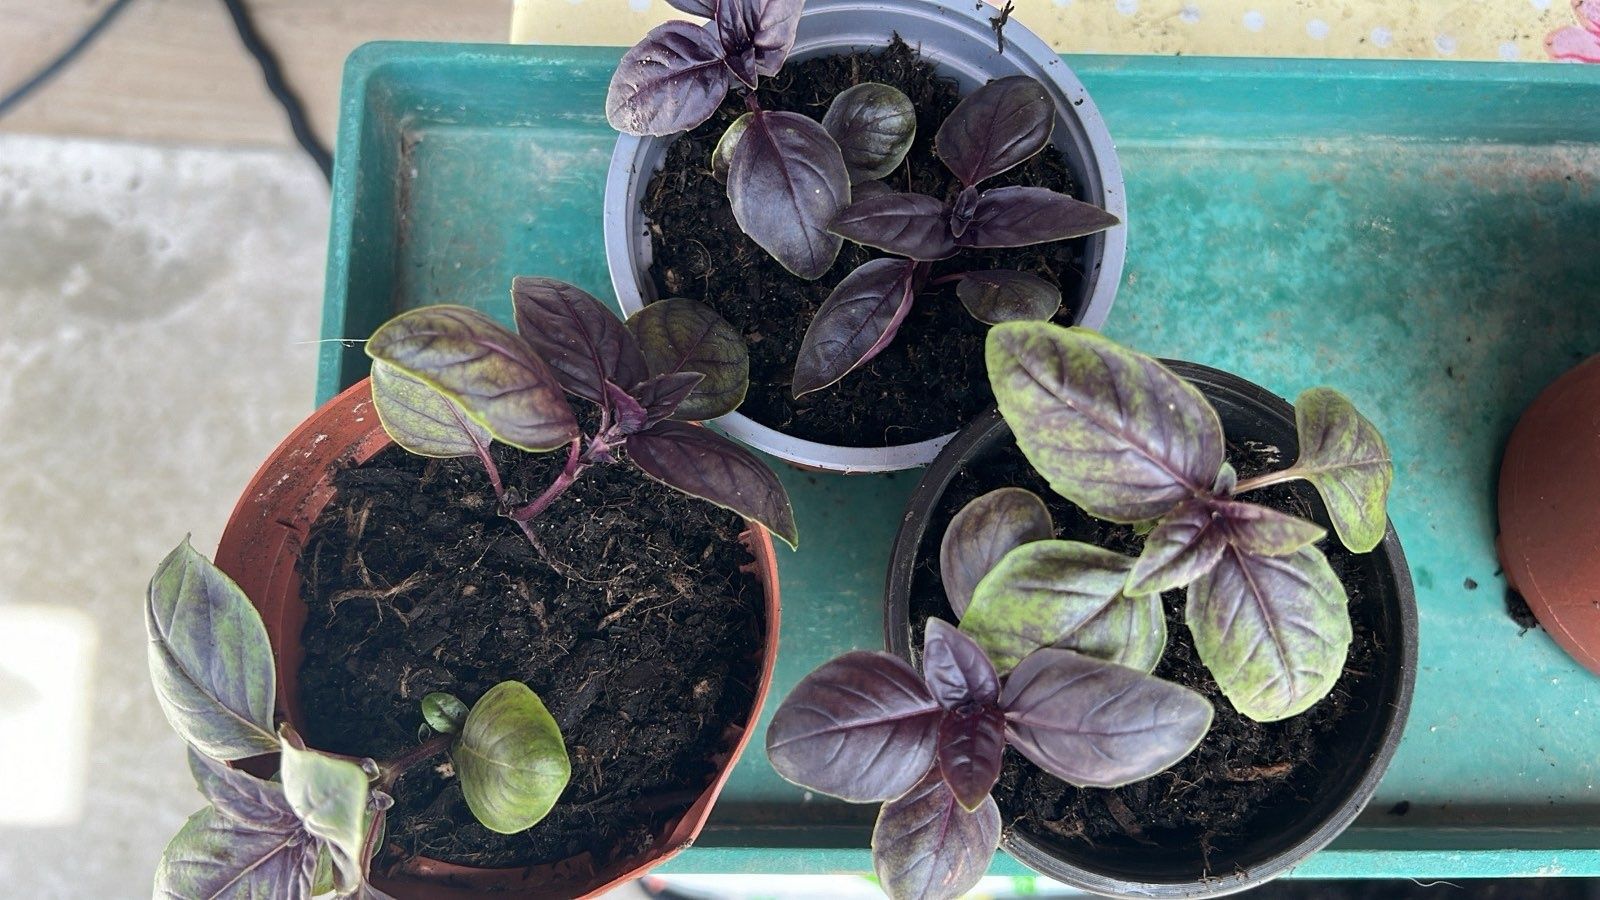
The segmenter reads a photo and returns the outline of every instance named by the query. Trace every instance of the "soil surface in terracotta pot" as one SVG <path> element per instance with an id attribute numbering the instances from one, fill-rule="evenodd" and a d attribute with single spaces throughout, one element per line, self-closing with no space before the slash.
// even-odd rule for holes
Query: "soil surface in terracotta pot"
<path id="1" fill-rule="evenodd" d="M 725 189 L 710 173 L 709 157 L 727 126 L 746 111 L 743 96 L 735 90 L 709 121 L 675 141 L 643 196 L 653 247 L 652 277 L 658 298 L 684 296 L 706 302 L 742 331 L 750 348 L 750 388 L 740 413 L 790 436 L 839 446 L 872 447 L 911 443 L 951 433 L 993 402 L 982 357 L 986 327 L 966 313 L 951 284 L 924 288 L 890 348 L 837 384 L 795 400 L 789 391 L 798 348 L 816 311 L 843 278 L 862 263 L 886 254 L 846 241 L 834 267 L 814 282 L 794 277 L 737 228 Z M 898 37 L 886 51 L 824 57 L 787 64 L 777 76 L 762 81 L 757 93 L 763 109 L 799 112 L 820 122 L 835 95 L 856 84 L 875 81 L 898 87 L 913 101 L 918 115 L 917 137 L 904 163 L 883 180 L 892 189 L 951 199 L 962 186 L 933 153 L 934 134 L 961 97 L 954 81 L 941 77 Z M 1071 323 L 1083 273 L 1084 239 L 1006 250 L 969 250 L 933 266 L 932 278 L 954 273 L 1006 268 L 1030 272 L 1060 286 L 1067 300 L 1057 319 Z M 1058 150 L 1052 145 L 1025 163 L 984 183 L 985 188 L 1012 185 L 1041 186 L 1083 199 Z"/>
<path id="2" fill-rule="evenodd" d="M 668 820 L 683 813 L 716 774 L 728 727 L 746 720 L 758 688 L 765 613 L 758 576 L 740 571 L 752 558 L 738 539 L 746 524 L 734 514 L 660 486 L 626 464 L 593 468 L 533 523 L 541 546 L 535 549 L 512 522 L 501 517 L 484 471 L 475 460 L 428 460 L 391 446 L 363 465 L 336 474 L 337 493 L 319 517 L 299 561 L 308 611 L 300 680 L 307 741 L 330 751 L 385 758 L 417 745 L 423 695 L 446 690 L 470 704 L 492 685 L 507 678 L 525 682 L 540 695 L 562 730 L 571 763 L 571 783 L 547 818 L 519 835 L 497 835 L 475 821 L 443 756 L 400 781 L 377 870 L 413 854 L 486 869 L 552 862 L 590 851 L 598 866 L 645 851 Z M 496 458 L 508 486 L 532 497 L 552 480 L 565 454 L 529 455 L 497 446 Z"/>
<path id="3" fill-rule="evenodd" d="M 1275 723 L 1257 723 L 1235 712 L 1197 656 L 1184 616 L 1184 590 L 1164 594 L 1169 644 L 1154 675 L 1198 690 L 1216 707 L 1213 726 L 1196 750 L 1169 770 L 1150 779 L 1115 789 L 1079 789 L 1050 776 L 1008 748 L 994 796 L 1009 826 L 1051 842 L 1086 848 L 1155 847 L 1197 854 L 1196 862 L 1210 875 L 1212 854 L 1225 855 L 1251 838 L 1252 829 L 1279 810 L 1302 808 L 1328 773 L 1356 763 L 1329 745 L 1342 724 L 1363 709 L 1376 685 L 1377 657 L 1385 651 L 1376 632 L 1377 599 L 1365 596 L 1353 555 L 1331 536 L 1318 543 L 1348 592 L 1354 635 L 1343 674 L 1329 695 L 1303 714 Z M 932 516 L 918 553 L 910 604 L 913 646 L 920 647 L 924 623 L 929 616 L 958 621 L 946 602 L 938 568 L 938 545 L 951 518 L 971 499 L 1001 486 L 1023 486 L 1045 499 L 1055 521 L 1057 537 L 1088 542 L 1136 557 L 1144 540 L 1131 527 L 1096 520 L 1052 491 L 1008 438 L 1001 446 L 975 459 L 955 477 Z M 1230 440 L 1227 456 L 1242 480 L 1265 470 L 1283 468 L 1277 448 L 1253 442 L 1235 444 Z M 1250 492 L 1245 499 L 1310 519 L 1309 486 L 1292 483 Z"/>

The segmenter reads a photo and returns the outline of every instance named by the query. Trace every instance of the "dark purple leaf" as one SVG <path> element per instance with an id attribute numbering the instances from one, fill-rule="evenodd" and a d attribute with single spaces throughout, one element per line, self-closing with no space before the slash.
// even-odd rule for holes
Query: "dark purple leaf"
<path id="1" fill-rule="evenodd" d="M 1220 419 L 1198 390 L 1151 358 L 1125 348 L 1086 328 L 1064 328 L 1044 322 L 1008 322 L 991 327 L 986 342 L 987 369 L 999 407 L 1031 465 L 1061 494 L 1098 518 L 1129 524 L 1161 517 L 1186 499 L 1210 489 L 1223 462 L 1224 448 Z"/>
<path id="2" fill-rule="evenodd" d="M 1206 732 L 1213 716 L 1211 705 L 1198 693 L 1139 671 L 1060 649 L 1043 649 L 1029 656 L 1010 674 L 1001 698 L 1011 745 L 1045 771 L 1079 787 L 1114 787 L 1145 779 L 1168 768 L 1192 751 Z"/>
<path id="3" fill-rule="evenodd" d="M 915 193 L 890 193 L 869 197 L 854 203 L 842 211 L 829 227 L 833 233 L 860 244 L 912 259 L 930 261 L 949 257 L 958 250 L 949 228 L 950 213 L 944 204 L 935 198 Z"/>
<path id="4" fill-rule="evenodd" d="M 705 304 L 686 299 L 673 298 L 657 301 L 646 306 L 629 319 L 628 327 L 637 338 L 650 372 L 655 375 L 685 372 L 700 373 L 704 378 L 674 414 L 672 418 L 697 421 L 714 418 L 734 411 L 743 402 L 749 382 L 749 361 L 747 345 L 738 330 Z"/>
<path id="5" fill-rule="evenodd" d="M 1055 119 L 1055 110 L 1043 86 L 1028 76 L 1012 76 L 991 82 L 964 98 L 944 121 L 935 137 L 935 152 L 965 185 L 971 186 L 1007 170 L 1037 154 L 1048 142 Z"/>
<path id="6" fill-rule="evenodd" d="M 1257 721 L 1276 721 L 1304 712 L 1330 691 L 1343 670 L 1352 634 L 1346 592 L 1321 552 L 1309 546 L 1285 557 L 1254 556 L 1230 545 L 1209 573 L 1193 582 L 1188 589 L 1185 616 L 1199 656 L 1226 697 L 1241 714 Z"/>
<path id="7" fill-rule="evenodd" d="M 896 87 L 868 81 L 854 86 L 836 95 L 822 121 L 824 127 L 839 146 L 853 182 L 884 178 L 895 169 L 904 158 L 914 139 L 916 128 L 916 111 L 910 99 Z"/>
<path id="8" fill-rule="evenodd" d="M 748 59 L 749 70 L 738 74 L 749 86 L 755 87 L 755 75 L 770 76 L 778 74 L 795 40 L 804 0 L 720 0 L 714 15 L 720 37 L 731 64 L 734 58 Z"/>
<path id="9" fill-rule="evenodd" d="M 728 197 L 739 228 L 793 274 L 808 281 L 820 277 L 834 264 L 843 240 L 826 229 L 850 200 L 849 177 L 838 147 L 820 124 L 802 115 L 788 112 L 755 112 L 734 150 L 728 178 Z"/>
<path id="10" fill-rule="evenodd" d="M 668 135 L 691 129 L 710 117 L 727 93 L 733 73 L 724 62 L 724 50 L 715 36 L 699 25 L 671 20 L 654 29 L 624 55 L 610 83 L 606 104 L 607 119 L 616 130 L 635 135 Z"/>
<path id="11" fill-rule="evenodd" d="M 611 411 L 615 427 L 622 435 L 631 435 L 644 429 L 649 419 L 649 414 L 644 404 L 625 390 L 610 382 L 605 382 L 606 404 Z"/>
<path id="12" fill-rule="evenodd" d="M 933 772 L 902 797 L 883 806 L 874 829 L 872 839 L 874 870 L 890 900 L 948 900 L 962 895 L 975 886 L 987 871 L 999 842 L 1002 825 L 998 808 L 992 798 L 985 799 L 974 812 L 963 808 L 938 773 Z"/>
<path id="13" fill-rule="evenodd" d="M 699 426 L 666 420 L 628 438 L 628 456 L 649 476 L 669 486 L 732 511 L 763 526 L 794 548 L 799 538 L 789 497 L 773 472 L 757 457 L 725 438 Z"/>
<path id="14" fill-rule="evenodd" d="M 803 338 L 792 384 L 792 392 L 796 398 L 831 385 L 870 360 L 888 346 L 911 308 L 914 298 L 916 264 L 909 260 L 881 258 L 866 262 L 843 279 L 820 308 Z"/>
<path id="15" fill-rule="evenodd" d="M 958 618 L 964 616 L 978 582 L 1011 550 L 1025 543 L 1049 539 L 1053 534 L 1053 525 L 1048 509 L 1038 496 L 1024 489 L 1007 487 L 980 496 L 963 507 L 951 521 L 941 541 L 940 556 L 940 572 L 947 599 Z"/>
<path id="16" fill-rule="evenodd" d="M 934 764 L 938 724 L 944 712 L 929 692 L 921 676 L 904 661 L 885 652 L 854 651 L 829 661 L 802 679 L 779 706 L 767 730 L 767 752 L 774 769 L 784 778 L 809 789 L 854 802 L 882 801 L 899 797 L 916 785 Z"/>
<path id="17" fill-rule="evenodd" d="M 647 414 L 647 425 L 652 425 L 671 416 L 693 392 L 705 377 L 699 372 L 677 372 L 655 376 L 640 384 L 634 391 L 635 398 L 645 407 Z"/>
<path id="18" fill-rule="evenodd" d="M 1253 503 L 1228 500 L 1217 500 L 1210 503 L 1215 513 L 1225 526 L 1229 541 L 1247 553 L 1265 556 L 1281 556 L 1291 554 L 1320 540 L 1327 535 L 1325 529 L 1309 521 Z"/>
<path id="19" fill-rule="evenodd" d="M 1002 187 L 983 192 L 978 200 L 971 224 L 958 241 L 961 245 L 982 248 L 1018 247 L 1068 239 L 1099 232 L 1118 224 L 1120 220 L 1101 208 L 1043 188 L 1031 187 Z"/>
<path id="20" fill-rule="evenodd" d="M 923 650 L 923 665 L 924 677 L 934 697 L 948 710 L 973 704 L 988 706 L 994 704 L 999 694 L 999 680 L 994 667 L 983 650 L 972 638 L 940 619 L 931 618 L 926 621 Z"/>
<path id="21" fill-rule="evenodd" d="M 879 180 L 868 180 L 852 184 L 852 198 L 857 202 L 870 198 L 895 193 L 887 184 Z"/>
<path id="22" fill-rule="evenodd" d="M 667 4 L 674 8 L 691 15 L 709 19 L 713 17 L 715 4 L 713 0 L 666 0 Z"/>
<path id="23" fill-rule="evenodd" d="M 970 225 L 973 217 L 976 213 L 979 199 L 981 195 L 977 188 L 969 186 L 963 189 L 958 195 L 950 210 L 950 232 L 953 237 L 959 240 L 963 236 Z"/>
<path id="24" fill-rule="evenodd" d="M 1005 721 L 1003 713 L 997 707 L 974 707 L 948 711 L 940 723 L 937 755 L 938 767 L 944 780 L 964 808 L 975 811 L 987 799 L 999 777 L 1005 743 Z"/>
<path id="25" fill-rule="evenodd" d="M 1228 535 L 1210 503 L 1203 499 L 1195 499 L 1184 503 L 1164 516 L 1146 538 L 1143 550 L 1128 577 L 1126 593 L 1134 596 L 1161 592 L 1184 586 L 1203 575 L 1214 566 L 1228 543 Z"/>
<path id="26" fill-rule="evenodd" d="M 726 184 L 734 151 L 750 121 L 752 113 L 745 112 L 727 128 L 719 139 L 712 153 L 709 164 L 712 175 L 720 183 Z"/>
<path id="27" fill-rule="evenodd" d="M 635 339 L 621 319 L 595 297 L 572 285 L 551 278 L 522 276 L 514 279 L 512 289 L 517 331 L 550 367 L 568 392 L 596 403 L 603 402 L 605 381 L 630 388 L 650 375 Z"/>
<path id="28" fill-rule="evenodd" d="M 395 317 L 376 330 L 365 346 L 368 355 L 426 383 L 460 406 L 473 420 L 488 428 L 496 439 L 531 452 L 544 452 L 567 444 L 579 435 L 575 416 L 554 373 L 525 340 L 482 313 L 466 307 L 441 305 L 418 308 Z"/>
<path id="29" fill-rule="evenodd" d="M 968 273 L 957 285 L 957 295 L 963 305 L 973 317 L 989 325 L 1007 321 L 1049 321 L 1060 308 L 1062 299 L 1059 289 L 1044 279 L 1027 273 L 1009 270 Z"/>
<path id="30" fill-rule="evenodd" d="M 300 829 L 300 820 L 286 799 L 281 783 L 261 779 L 208 758 L 191 747 L 188 752 L 190 770 L 201 792 L 217 811 L 234 820 L 260 829 L 287 831 Z"/>

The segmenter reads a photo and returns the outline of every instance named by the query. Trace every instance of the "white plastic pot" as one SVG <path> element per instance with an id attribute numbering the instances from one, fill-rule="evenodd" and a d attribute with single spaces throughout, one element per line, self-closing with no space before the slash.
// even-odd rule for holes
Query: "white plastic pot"
<path id="1" fill-rule="evenodd" d="M 963 93 L 996 78 L 1019 74 L 1031 75 L 1045 86 L 1056 106 L 1057 121 L 1052 138 L 1088 201 L 1127 221 L 1124 185 L 1113 142 L 1094 103 L 1067 65 L 1042 40 L 1013 19 L 1004 26 L 1005 52 L 999 52 L 991 20 L 999 11 L 977 0 L 807 0 L 790 61 L 884 47 L 896 32 L 944 75 L 957 81 Z M 607 178 L 603 215 L 606 256 L 614 289 L 625 314 L 630 315 L 657 298 L 649 274 L 653 249 L 639 199 L 660 167 L 672 138 L 620 136 L 616 145 Z M 714 421 L 721 430 L 752 447 L 802 466 L 845 473 L 901 470 L 929 464 L 953 434 L 910 444 L 880 447 L 840 447 L 794 438 L 735 413 Z M 1077 324 L 1099 329 L 1109 313 L 1121 276 L 1126 250 L 1126 224 L 1087 238 L 1085 276 L 1077 299 Z"/>

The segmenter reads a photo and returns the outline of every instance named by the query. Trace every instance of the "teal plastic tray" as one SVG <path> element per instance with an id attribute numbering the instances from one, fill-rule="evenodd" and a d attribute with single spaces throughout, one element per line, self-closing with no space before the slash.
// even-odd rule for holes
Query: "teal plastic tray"
<path id="1" fill-rule="evenodd" d="M 1130 239 L 1127 275 L 1106 331 L 1144 351 L 1228 369 L 1286 396 L 1325 381 L 1346 390 L 1388 435 L 1398 466 L 1391 512 L 1413 567 L 1421 620 L 1420 670 L 1409 729 L 1374 803 L 1346 835 L 1295 871 L 1300 876 L 1451 877 L 1600 874 L 1600 681 L 1577 667 L 1540 632 L 1521 633 L 1505 614 L 1492 500 L 1498 452 L 1518 413 L 1546 383 L 1600 344 L 1600 67 L 1086 56 L 1067 60 L 1093 94 L 1118 142 L 1127 179 Z M 379 43 L 358 49 L 347 65 L 337 157 L 323 338 L 361 338 L 398 309 L 438 302 L 467 303 L 506 318 L 511 277 L 544 273 L 611 297 L 601 244 L 601 192 L 614 138 L 601 113 L 617 50 Z M 799 553 L 779 551 L 785 610 L 773 700 L 819 662 L 847 649 L 881 647 L 881 595 L 890 543 L 917 474 L 838 477 L 783 469 L 804 535 Z M 867 871 L 871 809 L 813 797 L 779 779 L 766 764 L 759 734 L 738 766 L 700 843 L 668 865 L 678 872 Z M 366 373 L 361 348 L 327 343 L 320 361 L 320 399 Z M 995 872 L 1022 871 L 1002 856 Z"/>

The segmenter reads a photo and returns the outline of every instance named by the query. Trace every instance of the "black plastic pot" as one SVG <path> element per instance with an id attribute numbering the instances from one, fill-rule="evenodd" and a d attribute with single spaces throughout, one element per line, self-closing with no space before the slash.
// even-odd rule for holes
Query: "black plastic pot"
<path id="1" fill-rule="evenodd" d="M 1382 543 L 1372 553 L 1354 557 L 1355 568 L 1343 577 L 1361 581 L 1370 608 L 1361 610 L 1385 652 L 1376 677 L 1364 682 L 1366 704 L 1346 717 L 1329 737 L 1329 755 L 1348 764 L 1327 769 L 1308 802 L 1291 801 L 1263 807 L 1247 834 L 1229 852 L 1213 849 L 1205 860 L 1199 846 L 1072 844 L 1051 834 L 1026 832 L 1007 823 L 1001 847 L 1034 870 L 1075 887 L 1113 897 L 1197 898 L 1219 896 L 1255 887 L 1284 873 L 1336 838 L 1369 802 L 1400 741 L 1415 682 L 1418 628 L 1413 587 L 1399 540 L 1391 524 Z M 886 645 L 891 652 L 917 663 L 912 651 L 922 637 L 912 633 L 910 602 L 918 566 L 928 566 L 936 573 L 939 540 L 953 510 L 940 514 L 940 501 L 958 474 L 1014 447 L 1010 429 L 995 409 L 975 419 L 950 442 L 924 475 L 912 496 L 891 556 L 885 610 Z M 1293 408 L 1286 401 L 1234 375 L 1195 364 L 1168 361 L 1168 367 L 1197 386 L 1217 409 L 1230 442 L 1253 440 L 1279 447 L 1286 462 L 1298 453 Z M 1314 492 L 1305 487 L 1306 497 L 1321 525 L 1329 525 Z"/>

